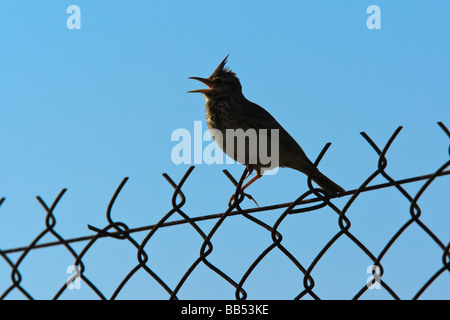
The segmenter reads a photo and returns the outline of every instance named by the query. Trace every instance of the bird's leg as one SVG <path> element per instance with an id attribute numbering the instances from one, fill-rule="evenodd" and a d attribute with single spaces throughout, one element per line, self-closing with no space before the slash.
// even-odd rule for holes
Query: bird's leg
<path id="1" fill-rule="evenodd" d="M 246 188 L 250 186 L 251 184 L 263 176 L 259 173 L 257 173 L 257 175 L 253 178 L 246 184 L 241 188 L 240 192 L 246 197 L 253 201 L 259 207 L 258 203 L 256 202 L 252 196 L 248 194 L 243 192 Z M 235 198 L 235 197 L 234 193 L 230 198 L 228 205 L 231 206 Z"/>
<path id="2" fill-rule="evenodd" d="M 248 165 L 246 165 L 246 167 L 248 172 L 244 179 L 244 181 L 251 175 L 254 169 L 252 167 Z"/>
<path id="3" fill-rule="evenodd" d="M 253 178 L 246 184 L 241 188 L 241 191 L 243 191 L 248 187 L 254 182 L 263 176 L 259 173 L 256 173 L 258 174 Z"/>

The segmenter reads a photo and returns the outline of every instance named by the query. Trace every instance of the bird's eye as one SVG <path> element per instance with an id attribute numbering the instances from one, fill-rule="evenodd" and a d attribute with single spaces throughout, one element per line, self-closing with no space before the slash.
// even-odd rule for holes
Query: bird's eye
<path id="1" fill-rule="evenodd" d="M 215 80 L 214 79 L 214 83 L 219 85 L 223 83 L 223 80 L 219 78 Z"/>

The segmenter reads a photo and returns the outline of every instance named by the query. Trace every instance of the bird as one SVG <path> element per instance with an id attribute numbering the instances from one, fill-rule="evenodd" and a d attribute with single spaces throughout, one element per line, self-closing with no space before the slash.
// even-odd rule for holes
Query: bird
<path id="1" fill-rule="evenodd" d="M 190 93 L 201 93 L 205 99 L 206 117 L 207 125 L 214 140 L 225 154 L 236 161 L 246 166 L 248 173 L 245 179 L 255 170 L 257 175 L 241 188 L 242 193 L 254 201 L 251 196 L 242 192 L 263 175 L 263 171 L 267 169 L 267 163 L 263 163 L 257 157 L 253 159 L 249 151 L 254 150 L 250 144 L 259 143 L 262 134 L 257 135 L 258 141 L 245 140 L 245 156 L 239 156 L 237 147 L 227 148 L 228 140 L 224 138 L 232 130 L 242 129 L 243 131 L 252 129 L 258 132 L 264 132 L 268 137 L 273 138 L 273 129 L 278 130 L 278 167 L 286 167 L 299 171 L 308 176 L 331 196 L 342 194 L 345 190 L 319 171 L 310 160 L 297 142 L 266 109 L 246 99 L 242 92 L 242 86 L 238 77 L 227 65 L 228 54 L 208 78 L 194 77 L 189 78 L 204 83 L 208 88 L 187 91 Z M 276 149 L 266 137 L 269 153 Z M 229 206 L 234 199 L 234 194 L 230 199 Z M 255 148 L 259 152 L 258 146 Z"/>

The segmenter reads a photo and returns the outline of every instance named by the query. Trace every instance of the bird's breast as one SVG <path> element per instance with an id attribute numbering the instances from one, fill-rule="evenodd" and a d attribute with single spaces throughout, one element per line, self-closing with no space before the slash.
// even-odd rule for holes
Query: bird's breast
<path id="1" fill-rule="evenodd" d="M 233 116 L 235 116 L 235 112 L 233 112 L 234 107 L 231 100 L 230 102 L 228 99 L 220 99 L 218 100 L 213 100 L 209 101 L 206 105 L 206 120 L 209 130 L 214 129 L 219 130 L 224 133 L 226 129 L 233 129 Z"/>

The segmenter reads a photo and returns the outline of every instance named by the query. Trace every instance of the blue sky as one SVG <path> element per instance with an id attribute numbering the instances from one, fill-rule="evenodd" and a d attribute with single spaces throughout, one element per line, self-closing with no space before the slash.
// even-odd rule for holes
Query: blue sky
<path id="1" fill-rule="evenodd" d="M 65 238 L 93 234 L 85 225 L 106 226 L 105 210 L 112 195 L 124 177 L 130 177 L 113 208 L 113 218 L 134 227 L 154 224 L 170 210 L 173 189 L 160 174 L 167 173 L 177 183 L 190 165 L 174 165 L 170 153 L 176 142 L 170 140 L 173 131 L 182 127 L 193 133 L 194 121 L 201 121 L 206 131 L 204 101 L 201 95 L 185 93 L 200 86 L 190 76 L 207 77 L 228 53 L 230 66 L 240 78 L 246 98 L 266 108 L 300 144 L 311 159 L 315 159 L 327 142 L 333 142 L 320 165 L 322 171 L 346 189 L 355 189 L 376 169 L 378 157 L 359 132 L 364 131 L 382 147 L 399 125 L 404 127 L 387 154 L 389 175 L 397 179 L 433 173 L 448 159 L 448 138 L 436 124 L 440 120 L 450 128 L 450 79 L 448 14 L 450 5 L 447 1 L 281 1 L 132 1 L 3 1 L 0 5 L 0 197 L 7 197 L 0 209 L 0 249 L 27 245 L 44 227 L 45 212 L 34 196 L 39 195 L 50 205 L 62 188 L 68 189 L 55 210 L 56 230 Z M 402 298 L 409 299 L 442 265 L 442 250 L 417 226 L 412 224 L 383 259 L 384 279 Z M 363 194 L 346 214 L 352 223 L 351 230 L 376 256 L 409 216 L 409 202 L 396 190 L 392 188 Z M 315 293 L 322 298 L 350 299 L 365 284 L 370 260 L 344 236 L 327 253 L 314 269 Z M 229 217 L 212 239 L 214 250 L 209 259 L 237 282 L 270 241 L 270 234 L 242 217 Z M 185 225 L 159 230 L 146 247 L 149 257 L 149 266 L 173 289 L 186 270 L 196 260 L 202 241 L 192 228 Z M 199 164 L 183 187 L 188 202 L 182 209 L 191 217 L 224 212 L 234 188 L 221 171 L 226 169 L 239 179 L 243 166 Z M 280 227 L 285 247 L 306 267 L 339 229 L 336 214 L 327 208 L 317 212 L 289 216 Z M 250 299 L 292 299 L 303 289 L 301 275 L 281 252 L 274 250 L 255 270 L 244 285 Z M 98 242 L 84 260 L 87 275 L 108 297 L 136 263 L 136 250 L 126 241 L 106 239 Z M 21 264 L 22 284 L 35 298 L 51 299 L 67 278 L 66 267 L 74 262 L 63 247 L 33 251 Z M 307 190 L 305 175 L 290 169 L 281 169 L 276 175 L 264 177 L 248 189 L 261 206 L 290 202 Z M 448 177 L 440 177 L 419 200 L 423 222 L 447 245 L 450 216 L 446 200 L 449 188 Z M 206 267 L 199 264 L 178 295 L 180 299 L 234 298 L 234 289 Z M 141 269 L 128 283 L 117 298 L 165 299 L 169 296 Z M 449 299 L 450 274 L 444 272 L 421 297 Z M 81 8 L 81 30 L 68 30 L 66 7 L 74 4 Z M 381 30 L 368 30 L 366 7 L 374 4 L 381 8 Z M 0 293 L 11 284 L 10 266 L 0 260 Z M 82 284 L 82 290 L 67 290 L 62 298 L 95 298 L 87 286 Z M 362 297 L 378 299 L 390 298 L 384 290 L 371 290 Z M 255 215 L 272 225 L 282 211 Z M 424 182 L 406 185 L 405 189 L 414 196 Z M 206 234 L 215 222 L 198 223 Z M 17 289 L 7 297 L 22 298 Z M 244 200 L 243 208 L 253 207 L 252 201 Z M 341 209 L 347 198 L 334 201 Z M 73 245 L 79 253 L 86 242 Z M 134 234 L 141 242 L 146 233 Z M 49 235 L 42 242 L 55 240 Z M 372 183 L 386 182 L 381 177 Z"/>

